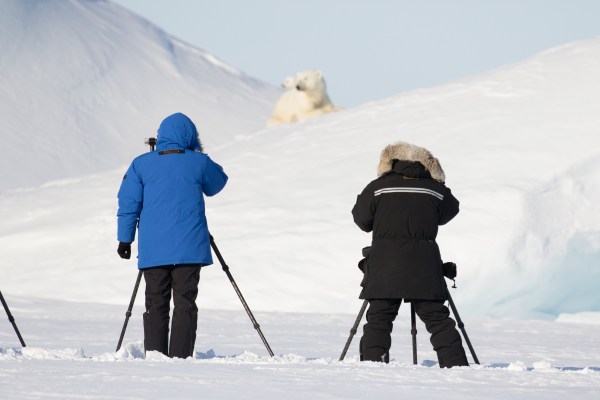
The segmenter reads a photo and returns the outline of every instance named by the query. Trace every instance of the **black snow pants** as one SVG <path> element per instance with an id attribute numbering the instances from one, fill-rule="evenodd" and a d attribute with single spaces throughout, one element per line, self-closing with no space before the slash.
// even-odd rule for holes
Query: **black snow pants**
<path id="1" fill-rule="evenodd" d="M 437 355 L 440 367 L 468 366 L 467 360 L 460 335 L 456 329 L 454 320 L 451 319 L 449 311 L 442 301 L 424 300 L 411 300 L 418 316 L 424 323 L 431 336 L 430 340 Z M 362 361 L 376 361 L 389 362 L 389 352 L 391 345 L 391 334 L 393 327 L 393 322 L 397 315 L 402 299 L 374 299 L 369 301 L 369 308 L 367 312 L 367 322 L 363 328 L 363 335 L 360 342 L 360 356 Z"/>
<path id="2" fill-rule="evenodd" d="M 144 332 L 144 345 L 146 351 L 158 351 L 170 357 L 185 358 L 193 355 L 194 346 L 196 338 L 197 320 L 197 313 L 198 309 L 195 302 L 198 292 L 199 275 L 201 264 L 183 264 L 182 265 L 162 266 L 144 269 L 144 278 L 146 283 L 145 298 L 146 311 L 143 316 Z M 169 344 L 169 328 L 171 292 L 173 293 L 174 310 Z"/>

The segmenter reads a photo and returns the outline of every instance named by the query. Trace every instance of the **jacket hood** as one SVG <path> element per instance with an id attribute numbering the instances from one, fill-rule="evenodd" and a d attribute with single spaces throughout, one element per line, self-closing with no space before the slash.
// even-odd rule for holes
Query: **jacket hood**
<path id="1" fill-rule="evenodd" d="M 427 149 L 404 142 L 397 142 L 397 143 L 386 146 L 381 153 L 380 160 L 377 170 L 377 175 L 380 176 L 392 170 L 395 160 L 411 162 L 418 162 L 422 164 L 425 169 L 431 176 L 434 179 L 441 182 L 445 182 L 445 174 L 439 162 Z"/>
<path id="2" fill-rule="evenodd" d="M 161 151 L 171 149 L 184 149 L 201 151 L 202 149 L 199 140 L 197 130 L 193 122 L 185 115 L 181 113 L 176 113 L 169 116 L 162 121 L 158 130 L 157 145 L 156 150 Z"/>

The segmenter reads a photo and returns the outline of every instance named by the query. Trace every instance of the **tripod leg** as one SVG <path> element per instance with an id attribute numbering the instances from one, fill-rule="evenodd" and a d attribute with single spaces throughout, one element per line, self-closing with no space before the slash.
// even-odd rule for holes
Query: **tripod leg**
<path id="1" fill-rule="evenodd" d="M 455 305 L 446 284 L 446 293 L 453 313 L 457 321 L 457 324 L 459 327 L 467 344 L 473 358 L 476 364 L 480 364 L 470 340 L 465 329 L 464 323 L 462 321 L 458 313 L 458 311 Z M 444 282 L 445 284 L 445 279 Z"/>
<path id="2" fill-rule="evenodd" d="M 350 331 L 350 335 L 348 338 L 346 343 L 340 356 L 339 361 L 343 361 L 351 343 L 355 334 L 357 333 L 357 329 L 360 322 L 361 321 L 365 311 L 368 304 L 368 300 L 364 300 L 364 301 L 357 317 L 353 326 Z"/>
<path id="3" fill-rule="evenodd" d="M 132 295 L 127 312 L 126 311 L 126 316 L 122 330 L 120 336 L 116 350 L 117 353 L 121 347 L 124 337 L 130 316 L 132 315 L 132 310 L 135 300 L 141 279 L 143 271 L 139 270 L 138 274 Z"/>
<path id="4" fill-rule="evenodd" d="M 412 342 L 413 360 L 413 364 L 417 365 L 417 350 L 416 337 L 417 333 L 416 324 L 416 319 L 414 306 L 412 302 L 411 303 L 411 328 Z"/>
<path id="5" fill-rule="evenodd" d="M 26 347 L 26 345 L 19 331 L 14 318 L 10 312 L 10 311 L 6 302 L 0 290 L 0 300 L 5 310 L 9 320 L 11 323 L 13 327 L 22 346 L 22 347 Z"/>
<path id="6" fill-rule="evenodd" d="M 215 243 L 214 238 L 210 234 L 210 243 L 212 248 L 220 262 L 223 270 L 226 274 L 232 285 L 250 319 L 258 333 L 270 356 L 273 358 L 274 354 L 260 328 L 260 326 L 254 317 L 241 292 L 229 270 L 229 269 Z"/>

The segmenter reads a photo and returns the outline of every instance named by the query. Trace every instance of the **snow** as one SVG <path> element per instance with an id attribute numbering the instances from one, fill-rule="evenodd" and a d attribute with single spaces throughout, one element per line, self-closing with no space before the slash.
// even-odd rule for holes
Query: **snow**
<path id="1" fill-rule="evenodd" d="M 576 312 L 578 313 L 566 314 L 560 314 L 556 319 L 557 322 L 572 323 L 593 324 L 600 325 L 600 312 Z"/>
<path id="2" fill-rule="evenodd" d="M 600 113 L 600 37 L 551 49 L 522 62 L 439 87 L 406 93 L 295 125 L 267 129 L 263 128 L 279 91 L 253 79 L 202 50 L 191 47 L 109 1 L 3 1 L 0 16 L 0 136 L 8 149 L 0 160 L 2 187 L 0 194 L 0 286 L 28 346 L 21 349 L 9 323 L 0 318 L 0 398 L 249 398 L 389 398 L 403 396 L 462 398 L 596 398 L 600 390 L 600 297 L 596 289 L 600 276 Z M 390 365 L 357 362 L 358 333 L 344 363 L 337 360 L 360 305 L 358 259 L 371 238 L 353 224 L 350 211 L 358 194 L 375 175 L 379 154 L 385 145 L 400 139 L 426 147 L 440 160 L 454 194 L 461 202 L 461 212 L 438 236 L 443 258 L 458 263 L 458 289 L 451 292 L 482 365 L 440 371 L 423 326 L 419 326 L 419 365 L 412 366 L 407 309 L 403 306 L 395 327 Z M 114 351 L 137 272 L 134 260 L 120 260 L 116 254 L 116 193 L 130 158 L 145 151 L 143 139 L 154 134 L 162 118 L 174 111 L 186 112 L 197 124 L 210 156 L 225 167 L 230 179 L 225 191 L 207 201 L 207 214 L 212 235 L 276 355 L 270 359 L 218 262 L 201 272 L 199 299 L 200 318 L 195 358 L 174 361 L 154 352 L 144 355 L 141 326 L 143 282 L 121 352 Z"/>
<path id="3" fill-rule="evenodd" d="M 481 319 L 466 321 L 466 327 L 482 365 L 446 370 L 439 369 L 423 325 L 418 323 L 418 365 L 412 365 L 410 319 L 407 307 L 402 307 L 394 331 L 390 364 L 359 363 L 357 353 L 357 336 L 343 363 L 338 359 L 354 319 L 352 315 L 261 312 L 254 313 L 276 356 L 270 358 L 243 310 L 232 311 L 201 309 L 195 357 L 185 360 L 168 358 L 155 352 L 143 355 L 141 323 L 142 308 L 135 306 L 122 350 L 114 352 L 126 306 L 35 299 L 7 298 L 17 323 L 29 346 L 21 350 L 13 332 L 0 324 L 0 397 L 4 399 L 73 398 L 97 399 L 116 398 L 138 399 L 159 398 L 195 399 L 199 397 L 214 399 L 350 399 L 407 397 L 461 399 L 504 399 L 510 397 L 534 399 L 566 398 L 573 399 L 595 399 L 600 389 L 600 327 L 578 323 L 561 324 L 551 321 L 536 321 Z M 228 294 L 235 297 L 232 288 Z"/>
<path id="4" fill-rule="evenodd" d="M 160 121 L 169 114 L 179 111 L 193 115 L 206 148 L 213 149 L 231 140 L 235 135 L 251 133 L 262 127 L 280 90 L 256 80 L 225 64 L 212 55 L 184 43 L 123 8 L 108 1 L 39 1 L 3 0 L 0 15 L 0 101 L 2 138 L 15 150 L 0 159 L 0 171 L 15 170 L 19 174 L 3 174 L 1 190 L 38 185 L 47 181 L 94 173 L 117 167 L 144 150 L 144 137 L 155 136 Z"/>
<path id="5" fill-rule="evenodd" d="M 600 161 L 599 144 L 600 114 L 588 104 L 600 104 L 600 39 L 592 39 L 542 53 L 521 63 L 436 88 L 408 93 L 300 124 L 237 135 L 208 154 L 224 166 L 231 179 L 223 193 L 207 200 L 207 214 L 212 235 L 252 305 L 259 310 L 352 313 L 359 308 L 358 294 L 360 249 L 371 240 L 353 224 L 350 212 L 357 195 L 374 176 L 380 150 L 391 141 L 404 140 L 429 148 L 441 161 L 454 194 L 461 202 L 461 213 L 449 225 L 441 227 L 438 239 L 444 259 L 458 263 L 458 288 L 453 295 L 466 315 L 491 317 L 554 318 L 560 314 L 600 310 L 600 298 L 595 287 L 600 278 L 600 202 Z M 7 191 L 0 196 L 0 243 L 6 268 L 2 284 L 13 294 L 79 301 L 117 303 L 127 303 L 135 273 L 134 264 L 115 257 L 116 193 L 130 158 L 121 158 L 122 165 L 116 169 L 46 182 L 40 186 Z M 201 288 L 207 308 L 235 309 L 240 305 L 228 295 L 228 284 L 217 265 L 203 271 Z M 44 161 L 32 159 L 41 169 Z"/>

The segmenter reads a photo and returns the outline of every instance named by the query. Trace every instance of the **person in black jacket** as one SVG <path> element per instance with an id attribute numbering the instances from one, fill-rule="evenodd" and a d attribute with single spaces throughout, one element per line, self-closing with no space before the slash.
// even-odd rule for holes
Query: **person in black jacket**
<path id="1" fill-rule="evenodd" d="M 445 175 L 438 160 L 426 149 L 403 142 L 387 146 L 383 151 L 378 169 L 378 178 L 367 185 L 358 198 L 352 212 L 356 224 L 365 232 L 372 232 L 372 245 L 366 261 L 360 298 L 370 300 L 360 345 L 361 360 L 388 362 L 393 322 L 403 299 L 412 303 L 418 316 L 425 324 L 438 357 L 440 367 L 468 366 L 460 335 L 444 303 L 446 299 L 442 262 L 436 239 L 439 225 L 444 225 L 459 213 L 459 202 L 445 185 Z"/>

